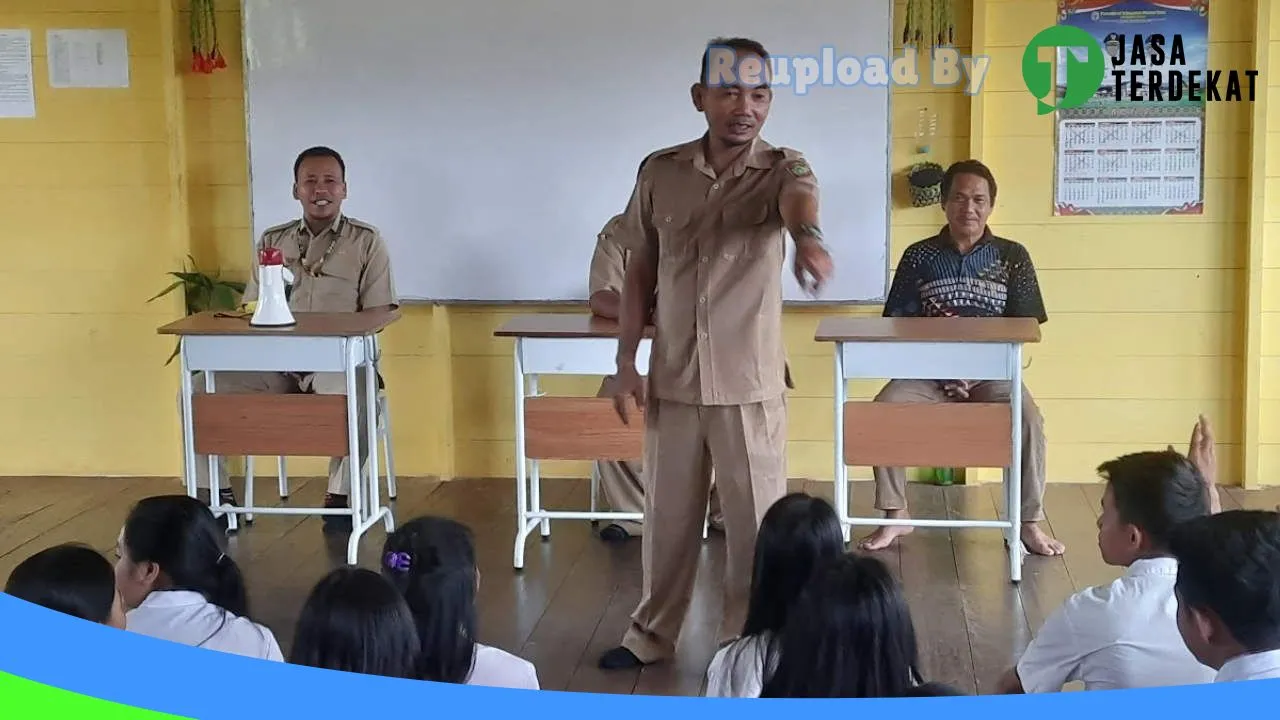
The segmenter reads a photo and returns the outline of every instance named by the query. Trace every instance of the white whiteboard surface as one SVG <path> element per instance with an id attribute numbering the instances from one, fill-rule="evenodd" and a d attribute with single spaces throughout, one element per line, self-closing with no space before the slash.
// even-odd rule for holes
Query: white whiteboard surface
<path id="1" fill-rule="evenodd" d="M 589 263 L 598 231 L 628 200 L 640 161 L 654 150 L 695 139 L 706 130 L 705 118 L 693 108 L 689 95 L 705 45 L 712 37 L 742 35 L 761 41 L 773 56 L 821 56 L 826 47 L 838 58 L 891 55 L 893 0 L 452 0 L 243 0 L 246 94 L 254 236 L 301 213 L 291 194 L 293 162 L 298 152 L 311 145 L 329 145 L 343 155 L 347 168 L 346 214 L 378 226 L 389 246 L 397 289 L 404 301 L 473 302 L 581 301 L 587 298 Z M 804 96 L 779 86 L 762 138 L 806 153 L 822 188 L 822 224 L 836 267 L 819 303 L 878 301 L 885 296 L 888 273 L 890 178 L 889 88 L 864 84 L 813 86 Z M 789 239 L 783 297 L 788 301 L 808 300 L 790 272 L 792 247 Z"/>

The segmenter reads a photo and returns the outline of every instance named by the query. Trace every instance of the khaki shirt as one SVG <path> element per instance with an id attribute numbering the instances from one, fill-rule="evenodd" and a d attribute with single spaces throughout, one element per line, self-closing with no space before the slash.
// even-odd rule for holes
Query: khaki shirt
<path id="1" fill-rule="evenodd" d="M 627 252 L 617 235 L 625 215 L 620 214 L 610 219 L 599 233 L 590 266 L 589 289 L 589 296 L 605 290 L 611 290 L 621 295 L 623 286 L 627 256 Z"/>
<path id="2" fill-rule="evenodd" d="M 355 312 L 379 306 L 398 306 L 387 247 L 376 227 L 353 218 L 339 216 L 331 226 L 318 235 L 313 235 L 301 219 L 269 228 L 264 232 L 257 248 L 274 247 L 282 250 L 285 265 L 294 276 L 289 299 L 290 310 L 297 312 Z M 244 295 L 245 304 L 257 300 L 257 251 Z M 318 265 L 315 276 L 303 269 L 301 260 L 304 245 L 306 259 L 311 266 Z M 325 256 L 331 242 L 334 248 Z"/>
<path id="3" fill-rule="evenodd" d="M 657 265 L 657 319 L 650 359 L 650 383 L 655 399 L 703 405 L 747 404 L 777 397 L 785 392 L 787 377 L 782 327 L 782 274 L 785 257 L 785 231 L 778 202 L 785 193 L 818 194 L 818 184 L 801 153 L 756 139 L 742 158 L 719 178 L 708 164 L 701 139 L 655 152 L 642 162 L 620 235 L 634 259 L 649 258 Z"/>

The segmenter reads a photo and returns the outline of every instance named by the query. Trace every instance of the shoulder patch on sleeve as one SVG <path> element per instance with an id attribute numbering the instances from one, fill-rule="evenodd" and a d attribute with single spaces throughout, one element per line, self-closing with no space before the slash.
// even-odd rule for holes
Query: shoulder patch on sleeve
<path id="1" fill-rule="evenodd" d="M 262 234 L 264 238 L 271 235 L 281 234 L 297 227 L 300 221 L 298 220 L 293 220 L 268 227 Z"/>
<path id="2" fill-rule="evenodd" d="M 807 161 L 802 157 L 794 159 L 789 159 L 785 164 L 787 171 L 794 176 L 799 177 L 803 177 L 811 175 L 812 171 Z"/>
<path id="3" fill-rule="evenodd" d="M 377 227 L 367 222 L 358 219 L 347 217 L 346 220 L 355 228 L 365 230 L 377 234 L 381 234 Z"/>

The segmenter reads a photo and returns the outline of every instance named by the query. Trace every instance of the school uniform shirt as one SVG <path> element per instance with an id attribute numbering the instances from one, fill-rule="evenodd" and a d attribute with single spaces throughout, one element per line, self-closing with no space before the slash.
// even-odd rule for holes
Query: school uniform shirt
<path id="1" fill-rule="evenodd" d="M 1016 666 L 1025 693 L 1058 692 L 1067 682 L 1082 681 L 1087 690 L 1153 687 L 1207 683 L 1213 681 L 1214 671 L 1198 662 L 1183 643 L 1176 622 L 1177 602 L 1174 591 L 1178 563 L 1173 558 L 1154 558 L 1135 561 L 1123 576 L 1108 585 L 1093 587 L 1073 595 L 1048 618 Z"/>
<path id="2" fill-rule="evenodd" d="M 707 670 L 707 685 L 704 697 L 759 697 L 763 681 L 763 669 L 770 633 L 766 632 L 759 635 L 739 638 L 720 648 L 715 654 Z"/>
<path id="3" fill-rule="evenodd" d="M 1230 682 L 1265 679 L 1280 679 L 1280 650 L 1272 650 L 1263 652 L 1240 655 L 1224 663 L 1216 675 L 1214 682 Z"/>
<path id="4" fill-rule="evenodd" d="M 273 634 L 267 627 L 230 613 L 208 602 L 199 592 L 172 590 L 151 592 L 139 607 L 126 613 L 126 629 L 131 632 L 190 646 L 261 659 L 283 662 L 284 658 Z"/>
<path id="5" fill-rule="evenodd" d="M 540 690 L 535 666 L 529 661 L 497 648 L 477 643 L 475 647 L 475 653 L 472 671 L 465 684 L 470 685 L 502 688 Z"/>

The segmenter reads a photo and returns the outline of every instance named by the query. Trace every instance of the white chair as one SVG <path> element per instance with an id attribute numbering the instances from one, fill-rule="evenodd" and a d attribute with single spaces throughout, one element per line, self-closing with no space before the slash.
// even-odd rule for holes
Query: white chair
<path id="1" fill-rule="evenodd" d="M 600 479 L 597 465 L 593 462 L 590 477 L 590 485 L 589 489 L 590 497 L 590 512 L 594 514 L 597 510 Z M 704 518 L 702 537 L 705 541 L 709 536 L 709 527 L 710 501 L 708 498 L 708 506 Z M 599 520 L 592 520 L 593 525 L 597 524 Z"/>

